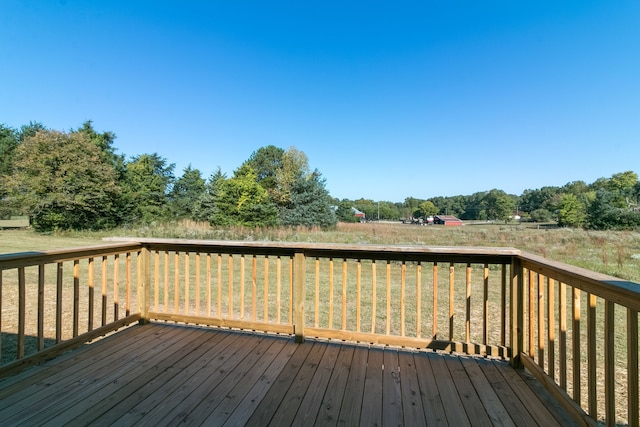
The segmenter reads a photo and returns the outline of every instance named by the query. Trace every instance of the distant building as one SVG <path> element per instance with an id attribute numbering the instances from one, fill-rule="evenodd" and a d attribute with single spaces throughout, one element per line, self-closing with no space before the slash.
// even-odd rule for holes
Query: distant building
<path id="1" fill-rule="evenodd" d="M 353 207 L 352 206 L 352 211 L 355 217 L 360 219 L 361 222 L 364 222 L 366 218 L 366 217 L 365 213 L 360 211 L 357 209 Z"/>
<path id="2" fill-rule="evenodd" d="M 436 215 L 438 216 L 434 216 L 434 220 L 433 223 L 448 226 L 462 226 L 463 224 L 462 220 L 450 215 Z"/>

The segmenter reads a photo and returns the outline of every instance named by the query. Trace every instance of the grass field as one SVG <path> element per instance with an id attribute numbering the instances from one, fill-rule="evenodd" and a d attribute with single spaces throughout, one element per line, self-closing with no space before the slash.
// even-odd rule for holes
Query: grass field
<path id="1" fill-rule="evenodd" d="M 201 223 L 182 222 L 132 229 L 119 229 L 100 233 L 74 232 L 42 234 L 29 230 L 0 230 L 0 253 L 20 252 L 101 244 L 103 237 L 124 236 L 226 240 L 247 240 L 377 244 L 403 244 L 437 246 L 474 246 L 513 247 L 551 259 L 640 283 L 640 233 L 632 231 L 588 231 L 575 229 L 540 227 L 528 224 L 476 224 L 459 227 L 425 226 L 380 222 L 348 224 L 339 224 L 336 229 L 325 231 L 319 229 L 293 228 L 213 228 Z"/>

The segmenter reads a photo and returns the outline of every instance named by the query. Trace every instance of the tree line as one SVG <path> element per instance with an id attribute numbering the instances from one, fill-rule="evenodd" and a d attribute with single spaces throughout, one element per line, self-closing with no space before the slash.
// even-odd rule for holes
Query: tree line
<path id="1" fill-rule="evenodd" d="M 338 199 L 331 197 L 326 189 L 325 180 L 317 169 L 311 171 L 306 154 L 293 147 L 284 149 L 271 145 L 257 149 L 229 177 L 219 169 L 206 179 L 199 170 L 188 165 L 177 178 L 174 173 L 175 166 L 156 153 L 135 155 L 128 158 L 116 152 L 113 146 L 116 135 L 112 132 L 97 132 L 89 120 L 78 128 L 65 132 L 48 129 L 40 123 L 32 122 L 17 129 L 0 124 L 0 218 L 16 215 L 29 215 L 33 227 L 40 231 L 65 229 L 92 230 L 186 219 L 207 222 L 214 226 L 285 226 L 332 227 L 339 221 L 360 221 L 353 213 L 354 208 L 364 213 L 369 220 L 395 220 L 424 218 L 435 215 L 452 215 L 464 220 L 510 221 L 518 217 L 522 220 L 540 222 L 556 221 L 560 226 L 579 227 L 594 229 L 637 229 L 640 225 L 640 184 L 636 172 L 628 171 L 601 178 L 590 184 L 581 181 L 524 191 L 519 197 L 497 189 L 466 195 L 425 198 L 408 197 L 402 202 Z"/>
<path id="2" fill-rule="evenodd" d="M 206 180 L 198 169 L 188 166 L 178 178 L 174 174 L 175 166 L 156 153 L 135 155 L 129 158 L 117 153 L 113 146 L 116 135 L 112 132 L 98 133 L 89 120 L 79 128 L 65 132 L 48 129 L 40 123 L 31 122 L 17 130 L 0 124 L 0 218 L 15 215 L 28 215 L 32 226 L 39 231 L 64 230 L 93 230 L 185 219 L 208 222 L 215 226 L 309 226 L 330 227 L 336 224 L 337 219 L 332 199 L 325 187 L 325 181 L 319 171 L 310 169 L 306 155 L 292 147 L 286 150 L 273 146 L 260 148 L 228 177 L 219 169 Z"/>
<path id="3" fill-rule="evenodd" d="M 407 218 L 423 218 L 434 215 L 452 215 L 464 220 L 478 220 L 511 221 L 518 218 L 522 221 L 543 222 L 556 222 L 560 226 L 605 230 L 610 229 L 640 229 L 640 184 L 637 174 L 631 170 L 614 174 L 609 178 L 600 178 L 590 184 L 580 181 L 569 182 L 563 186 L 546 186 L 539 189 L 527 189 L 519 196 L 506 193 L 497 189 L 475 193 L 471 195 L 442 196 L 425 199 L 408 197 L 401 203 L 375 202 L 371 200 L 342 201 L 347 205 L 351 204 L 360 211 L 365 212 L 368 218 L 398 219 Z"/>

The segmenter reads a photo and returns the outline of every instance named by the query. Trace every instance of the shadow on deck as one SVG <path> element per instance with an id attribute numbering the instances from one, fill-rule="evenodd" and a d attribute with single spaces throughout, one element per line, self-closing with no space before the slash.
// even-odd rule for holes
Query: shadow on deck
<path id="1" fill-rule="evenodd" d="M 518 425 L 573 425 L 572 421 L 538 383 L 525 373 L 514 370 L 504 361 L 475 357 L 337 342 L 308 340 L 301 346 L 288 337 L 180 325 L 154 323 L 142 326 L 136 325 L 11 377 L 0 380 L 0 419 L 3 425 L 87 425 L 174 425 L 182 423 L 193 425 L 403 425 Z"/>

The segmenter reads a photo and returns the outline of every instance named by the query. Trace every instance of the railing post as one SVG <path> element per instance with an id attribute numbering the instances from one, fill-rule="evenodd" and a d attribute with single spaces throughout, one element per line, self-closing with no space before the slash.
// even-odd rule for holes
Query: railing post
<path id="1" fill-rule="evenodd" d="M 520 258 L 516 257 L 512 257 L 511 268 L 510 307 L 510 339 L 511 355 L 510 364 L 515 368 L 522 368 L 522 364 L 520 360 L 520 354 L 524 348 L 523 334 L 524 324 L 524 272 Z"/>
<path id="2" fill-rule="evenodd" d="M 139 253 L 137 263 L 137 291 L 136 293 L 138 309 L 141 315 L 140 324 L 145 324 L 149 322 L 149 308 L 150 300 L 149 296 L 151 279 L 151 261 L 150 263 L 151 256 L 149 248 L 143 245 Z"/>
<path id="3" fill-rule="evenodd" d="M 304 311 L 305 289 L 305 270 L 306 258 L 303 252 L 296 252 L 294 256 L 294 270 L 293 275 L 294 279 L 293 298 L 293 313 L 295 341 L 296 343 L 300 343 L 304 342 L 304 327 L 305 315 Z"/>

